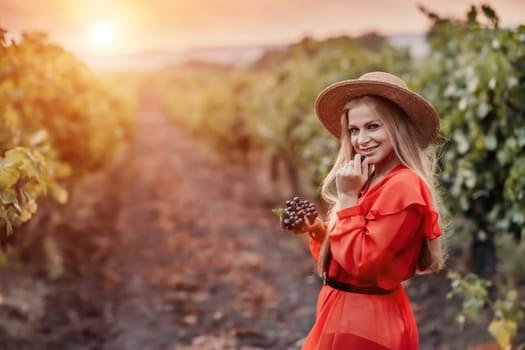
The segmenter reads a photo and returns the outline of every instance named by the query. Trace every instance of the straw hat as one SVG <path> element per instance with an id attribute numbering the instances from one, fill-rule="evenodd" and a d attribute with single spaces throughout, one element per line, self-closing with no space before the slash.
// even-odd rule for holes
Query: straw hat
<path id="1" fill-rule="evenodd" d="M 424 149 L 431 144 L 437 137 L 439 133 L 439 118 L 438 114 L 430 103 L 414 92 L 408 89 L 407 85 L 398 77 L 392 74 L 383 72 L 371 72 L 363 75 L 357 79 L 341 81 L 333 84 L 324 89 L 319 95 L 316 100 L 315 105 L 317 116 L 330 133 L 340 139 L 341 129 L 340 119 L 342 115 L 344 106 L 352 99 L 358 97 L 366 95 L 373 95 L 380 96 L 389 100 L 398 105 L 412 120 L 419 133 L 418 138 L 420 144 Z"/>

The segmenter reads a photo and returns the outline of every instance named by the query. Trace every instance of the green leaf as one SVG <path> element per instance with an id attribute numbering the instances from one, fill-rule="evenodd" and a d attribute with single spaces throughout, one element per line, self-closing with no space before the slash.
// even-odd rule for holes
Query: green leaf
<path id="1" fill-rule="evenodd" d="M 485 136 L 484 140 L 485 146 L 487 150 L 495 150 L 497 147 L 497 140 L 496 136 L 492 134 L 489 134 Z"/>
<path id="2" fill-rule="evenodd" d="M 458 109 L 461 111 L 465 111 L 468 106 L 468 99 L 466 97 L 462 97 L 458 105 Z"/>
<path id="3" fill-rule="evenodd" d="M 272 212 L 278 216 L 282 218 L 286 218 L 288 216 L 284 208 L 276 208 L 272 209 Z"/>
<path id="4" fill-rule="evenodd" d="M 488 87 L 490 90 L 494 90 L 497 84 L 497 80 L 495 78 L 491 78 L 489 82 Z"/>
<path id="5" fill-rule="evenodd" d="M 462 132 L 456 131 L 453 136 L 453 137 L 457 144 L 457 150 L 460 154 L 464 154 L 469 150 L 470 146 L 469 140 L 468 139 Z"/>
<path id="6" fill-rule="evenodd" d="M 483 101 L 483 102 L 480 103 L 477 108 L 477 115 L 480 119 L 484 119 L 490 111 L 491 109 L 490 105 Z"/>

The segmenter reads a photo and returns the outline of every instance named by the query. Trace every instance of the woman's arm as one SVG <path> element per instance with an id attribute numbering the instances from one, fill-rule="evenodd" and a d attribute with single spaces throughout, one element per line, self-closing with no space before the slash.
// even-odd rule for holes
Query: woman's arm
<path id="1" fill-rule="evenodd" d="M 309 247 L 311 254 L 315 260 L 318 261 L 321 247 L 323 241 L 326 234 L 327 228 L 327 224 L 320 219 L 318 217 L 312 226 L 311 224 L 307 232 L 311 238 L 309 243 Z"/>
<path id="2" fill-rule="evenodd" d="M 411 240 L 418 239 L 417 232 L 423 217 L 417 209 L 417 205 L 412 205 L 396 213 L 388 215 L 371 217 L 366 220 L 359 206 L 349 207 L 338 212 L 338 220 L 329 237 L 331 246 L 332 256 L 348 274 L 355 276 L 375 276 L 383 269 L 385 264 L 391 263 L 397 254 L 405 248 Z"/>

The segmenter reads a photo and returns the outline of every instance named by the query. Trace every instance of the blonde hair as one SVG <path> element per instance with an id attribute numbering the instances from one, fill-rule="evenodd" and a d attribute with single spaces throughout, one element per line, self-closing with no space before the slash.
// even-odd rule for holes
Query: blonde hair
<path id="1" fill-rule="evenodd" d="M 444 212 L 441 199 L 437 189 L 435 176 L 436 158 L 436 149 L 432 146 L 425 150 L 421 148 L 417 140 L 418 132 L 413 123 L 401 108 L 387 99 L 377 96 L 363 96 L 352 100 L 345 106 L 341 120 L 341 145 L 335 163 L 323 181 L 321 188 L 321 197 L 331 205 L 328 214 L 328 232 L 332 231 L 337 218 L 336 212 L 341 209 L 334 186 L 337 171 L 346 162 L 354 158 L 355 152 L 351 144 L 348 128 L 348 110 L 363 104 L 369 107 L 384 124 L 387 135 L 393 146 L 394 153 L 403 164 L 415 172 L 425 183 L 429 190 L 435 208 L 440 213 L 439 217 L 440 225 L 444 231 Z M 446 258 L 446 240 L 443 233 L 439 238 L 432 240 L 425 238 L 421 252 L 419 256 L 416 271 L 419 274 L 435 272 L 443 268 Z M 330 245 L 327 233 L 322 244 L 319 260 L 318 269 L 320 274 L 327 271 L 330 258 Z"/>

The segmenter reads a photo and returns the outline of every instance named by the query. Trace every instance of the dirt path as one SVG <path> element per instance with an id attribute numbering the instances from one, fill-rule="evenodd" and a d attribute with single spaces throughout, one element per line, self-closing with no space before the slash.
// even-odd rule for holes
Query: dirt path
<path id="1" fill-rule="evenodd" d="M 223 164 L 198 144 L 183 131 L 172 126 L 162 113 L 152 91 L 146 89 L 143 94 L 137 132 L 119 181 L 122 188 L 120 202 L 127 204 L 120 208 L 117 224 L 122 240 L 118 262 L 122 282 L 118 289 L 113 328 L 116 336 L 107 342 L 110 349 L 135 349 L 180 348 L 193 342 L 195 349 L 238 348 L 241 344 L 284 349 L 298 340 L 306 331 L 312 320 L 316 282 L 308 277 L 313 271 L 313 266 L 304 258 L 307 253 L 302 245 L 292 244 L 294 237 L 286 239 L 275 225 L 276 221 L 270 211 L 257 205 L 253 183 L 234 166 Z M 291 262 L 296 271 L 281 270 L 289 267 Z"/>
<path id="2" fill-rule="evenodd" d="M 23 331 L 13 330 L 10 336 L 0 333 L 0 349 L 32 350 L 49 349 L 137 350 L 238 350 L 260 349 L 295 350 L 313 322 L 319 283 L 304 240 L 289 235 L 277 228 L 275 216 L 262 204 L 257 191 L 259 184 L 239 166 L 222 162 L 191 136 L 168 121 L 161 110 L 154 92 L 145 86 L 141 95 L 137 129 L 134 138 L 112 168 L 90 176 L 79 187 L 53 231 L 51 245 L 63 252 L 64 271 L 60 278 L 51 282 L 42 276 L 43 271 L 49 272 L 52 266 L 0 272 L 0 291 L 5 301 L 18 300 L 15 291 L 21 289 L 26 291 L 17 305 L 29 305 L 35 312 L 24 312 L 22 306 L 11 310 L 25 327 Z M 420 328 L 422 349 L 464 349 L 467 344 L 481 343 L 484 338 L 476 328 L 471 336 L 461 333 L 450 321 L 456 315 L 443 304 L 448 285 L 443 276 L 426 276 L 412 281 L 408 290 Z M 39 265 L 38 254 L 32 253 L 32 266 Z"/>

